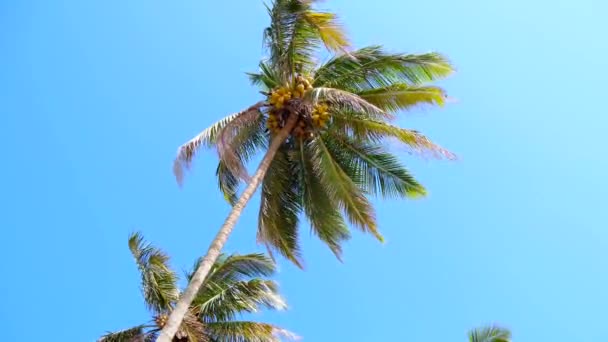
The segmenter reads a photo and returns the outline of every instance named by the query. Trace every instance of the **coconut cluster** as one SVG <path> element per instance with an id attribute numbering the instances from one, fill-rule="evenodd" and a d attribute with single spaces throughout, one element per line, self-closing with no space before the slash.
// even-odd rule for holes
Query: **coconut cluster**
<path id="1" fill-rule="evenodd" d="M 267 123 L 267 128 L 273 133 L 277 133 L 284 125 L 289 112 L 282 109 L 293 100 L 303 98 L 307 92 L 313 89 L 312 84 L 312 78 L 297 75 L 293 85 L 287 84 L 270 92 L 268 100 L 271 106 L 268 116 Z M 293 136 L 299 138 L 307 138 L 312 136 L 313 128 L 324 128 L 329 120 L 329 106 L 323 102 L 313 107 L 312 112 L 306 113 L 301 113 L 297 123 L 293 131 Z"/>
<path id="2" fill-rule="evenodd" d="M 281 109 L 292 99 L 299 98 L 303 98 L 306 92 L 312 89 L 312 78 L 308 78 L 301 75 L 298 75 L 295 80 L 295 85 L 287 84 L 281 87 L 272 90 L 269 96 L 269 102 L 273 107 L 277 109 Z"/>
<path id="3" fill-rule="evenodd" d="M 162 329 L 164 327 L 168 320 L 168 316 L 164 314 L 162 314 L 155 317 L 155 322 L 158 327 Z"/>

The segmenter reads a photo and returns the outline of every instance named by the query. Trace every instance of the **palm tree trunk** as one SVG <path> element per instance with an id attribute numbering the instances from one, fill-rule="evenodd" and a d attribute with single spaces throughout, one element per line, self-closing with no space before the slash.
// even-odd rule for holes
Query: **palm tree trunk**
<path id="1" fill-rule="evenodd" d="M 276 153 L 287 138 L 297 122 L 297 115 L 291 113 L 284 127 L 272 141 L 267 151 L 258 168 L 240 197 L 232 209 L 210 246 L 206 255 L 200 263 L 192 277 L 189 284 L 169 316 L 166 324 L 163 328 L 155 342 L 171 342 L 191 304 L 199 291 L 212 266 L 215 262 L 233 229 L 244 208 L 261 183 L 266 173 L 269 168 Z"/>

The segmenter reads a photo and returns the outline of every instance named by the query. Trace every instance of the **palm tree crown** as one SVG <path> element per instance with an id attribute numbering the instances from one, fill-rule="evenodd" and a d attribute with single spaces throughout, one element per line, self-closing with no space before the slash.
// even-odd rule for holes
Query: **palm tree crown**
<path id="1" fill-rule="evenodd" d="M 264 278 L 275 274 L 275 264 L 267 257 L 261 254 L 250 254 L 242 255 L 235 254 L 228 256 L 222 255 L 214 265 L 210 274 L 198 293 L 173 341 L 178 342 L 278 342 L 281 337 L 294 338 L 294 335 L 271 324 L 237 320 L 239 314 L 256 312 L 263 308 L 274 310 L 282 310 L 286 308 L 286 302 L 279 294 L 277 284 L 273 281 Z M 166 322 L 167 318 L 180 294 L 177 284 L 178 278 L 175 272 L 168 266 L 169 258 L 165 253 L 145 242 L 140 234 L 136 233 L 129 237 L 129 247 L 141 274 L 141 289 L 147 307 L 153 314 L 153 319 L 149 324 L 145 324 L 121 331 L 106 334 L 98 342 L 136 342 L 153 341 Z"/>
<path id="2" fill-rule="evenodd" d="M 244 166 L 254 155 L 269 148 L 273 139 L 282 139 L 261 184 L 261 201 L 258 224 L 258 240 L 300 266 L 302 262 L 298 239 L 298 228 L 302 213 L 312 225 L 312 231 L 340 258 L 342 243 L 350 237 L 347 223 L 382 240 L 369 196 L 414 198 L 426 195 L 426 190 L 387 148 L 387 140 L 395 140 L 415 152 L 428 153 L 435 157 L 452 159 L 454 155 L 432 142 L 419 132 L 399 127 L 392 123 L 398 112 L 422 105 L 443 105 L 447 99 L 444 90 L 428 83 L 450 75 L 454 70 L 446 58 L 437 53 L 409 54 L 390 53 L 377 45 L 352 50 L 334 14 L 315 10 L 313 0 L 274 0 L 268 8 L 271 24 L 263 31 L 268 57 L 260 63 L 258 72 L 249 74 L 252 83 L 260 87 L 264 98 L 249 108 L 218 121 L 179 149 L 174 168 L 178 183 L 182 181 L 184 168 L 188 168 L 199 147 L 216 147 L 220 154 L 217 175 L 220 189 L 231 203 L 236 203 L 240 180 L 249 180 Z M 322 45 L 334 55 L 323 64 L 317 61 Z"/>
<path id="3" fill-rule="evenodd" d="M 501 327 L 495 326 L 488 326 L 478 329 L 474 329 L 469 332 L 469 342 L 511 342 L 511 332 L 507 329 Z"/>

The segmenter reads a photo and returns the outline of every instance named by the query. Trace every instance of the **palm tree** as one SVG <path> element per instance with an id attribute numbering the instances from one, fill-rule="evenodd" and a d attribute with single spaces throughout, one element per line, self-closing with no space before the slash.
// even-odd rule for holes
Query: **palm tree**
<path id="1" fill-rule="evenodd" d="M 474 329 L 469 332 L 469 342 L 511 342 L 511 332 L 507 329 L 495 326 L 489 326 L 478 329 Z"/>
<path id="2" fill-rule="evenodd" d="M 298 225 L 301 212 L 305 215 L 317 236 L 340 258 L 342 242 L 351 237 L 346 222 L 382 240 L 368 196 L 395 197 L 421 197 L 427 192 L 386 147 L 387 140 L 392 139 L 415 152 L 450 158 L 452 154 L 432 142 L 420 133 L 390 124 L 397 112 L 421 105 L 443 105 L 446 99 L 444 89 L 426 84 L 451 74 L 453 69 L 445 57 L 436 53 L 414 54 L 388 53 L 379 45 L 352 50 L 334 14 L 315 10 L 313 0 L 274 0 L 268 9 L 270 24 L 263 33 L 269 57 L 260 63 L 258 72 L 249 74 L 252 83 L 260 87 L 264 98 L 247 109 L 223 118 L 180 147 L 173 168 L 179 184 L 200 147 L 216 147 L 221 155 L 217 171 L 219 187 L 233 207 L 173 312 L 158 341 L 169 342 L 234 227 L 244 207 L 261 184 L 261 205 L 259 213 L 258 240 L 301 267 L 302 263 L 298 242 Z M 250 177 L 243 166 L 255 155 L 262 150 L 265 154 L 256 172 Z M 323 44 L 334 56 L 324 63 L 318 63 L 315 58 Z M 248 183 L 241 195 L 237 197 L 241 179 Z"/>
<path id="3" fill-rule="evenodd" d="M 276 282 L 263 278 L 271 276 L 275 273 L 275 263 L 263 254 L 250 254 L 242 255 L 235 254 L 228 256 L 222 254 L 214 264 L 208 277 L 190 306 L 183 322 L 172 342 L 273 342 L 280 341 L 280 337 L 295 338 L 292 333 L 267 323 L 235 320 L 239 314 L 245 312 L 256 312 L 263 308 L 282 310 L 286 308 L 286 303 L 279 294 Z M 135 233 L 129 237 L 129 247 L 141 274 L 141 289 L 147 307 L 153 314 L 153 320 L 148 324 L 144 324 L 125 330 L 106 334 L 97 342 L 142 342 L 153 341 L 167 321 L 168 316 L 179 296 L 180 291 L 177 286 L 178 278 L 175 272 L 168 266 L 169 258 L 165 253 L 145 242 L 141 234 Z M 192 276 L 187 274 L 188 279 Z"/>

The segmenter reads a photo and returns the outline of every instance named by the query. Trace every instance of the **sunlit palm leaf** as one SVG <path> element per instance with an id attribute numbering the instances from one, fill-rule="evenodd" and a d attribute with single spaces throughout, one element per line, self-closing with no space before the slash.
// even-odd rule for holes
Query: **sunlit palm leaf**
<path id="1" fill-rule="evenodd" d="M 381 145 L 367 143 L 363 143 L 359 140 L 350 139 L 346 137 L 335 138 L 337 146 L 344 154 L 344 159 L 350 162 L 349 168 L 355 169 L 355 175 L 360 177 L 357 183 L 367 192 L 376 195 L 380 195 L 384 197 L 407 197 L 414 198 L 426 195 L 426 191 L 397 159 L 393 154 L 386 152 Z"/>
<path id="2" fill-rule="evenodd" d="M 358 93 L 361 98 L 383 110 L 391 112 L 396 112 L 400 110 L 406 110 L 423 104 L 444 106 L 446 95 L 443 89 L 429 86 L 425 87 L 410 86 L 405 84 L 395 84 L 391 86 L 362 91 Z"/>
<path id="3" fill-rule="evenodd" d="M 145 342 L 145 337 L 144 326 L 138 326 L 126 330 L 115 332 L 109 333 L 101 337 L 97 342 Z"/>
<path id="4" fill-rule="evenodd" d="M 129 238 L 129 247 L 135 259 L 141 274 L 141 286 L 145 302 L 149 309 L 155 312 L 166 312 L 170 310 L 172 303 L 178 299 L 179 292 L 177 286 L 177 275 L 169 268 L 169 257 L 159 249 L 156 248 L 145 242 L 140 233 L 133 233 Z"/>
<path id="5" fill-rule="evenodd" d="M 245 281 L 230 282 L 218 283 L 206 283 L 193 302 L 193 311 L 206 323 L 233 320 L 240 312 L 257 312 L 263 307 L 276 310 L 282 310 L 286 308 L 285 300 L 278 293 L 278 288 L 275 282 L 269 280 L 255 279 Z"/>
<path id="6" fill-rule="evenodd" d="M 297 173 L 294 169 L 294 164 L 289 161 L 287 153 L 283 149 L 278 151 L 268 170 L 262 185 L 258 227 L 258 241 L 265 244 L 271 252 L 275 250 L 302 268 L 297 236 L 298 230 L 298 216 L 301 211 L 301 201 L 300 190 L 296 177 Z"/>
<path id="7" fill-rule="evenodd" d="M 175 160 L 173 169 L 176 179 L 179 184 L 183 181 L 184 169 L 188 169 L 190 166 L 193 158 L 201 147 L 213 147 L 217 145 L 221 133 L 228 125 L 234 122 L 238 123 L 240 118 L 245 117 L 249 117 L 253 114 L 259 113 L 260 109 L 264 104 L 264 102 L 258 102 L 258 103 L 241 112 L 230 115 L 220 120 L 204 130 L 198 135 L 180 147 Z M 238 128 L 232 128 L 236 130 Z"/>
<path id="8" fill-rule="evenodd" d="M 240 321 L 231 322 L 211 323 L 206 326 L 207 331 L 214 342 L 280 342 L 282 337 L 291 340 L 297 340 L 298 336 L 288 331 L 269 324 L 254 322 Z"/>
<path id="9" fill-rule="evenodd" d="M 332 141 L 320 136 L 311 141 L 310 145 L 313 169 L 331 200 L 339 205 L 348 218 L 351 224 L 364 231 L 369 232 L 376 236 L 380 241 L 384 240 L 378 231 L 373 207 L 352 178 L 354 175 L 355 170 L 343 168 L 348 161 L 341 164 L 339 160 L 343 161 L 343 157 L 336 153 L 341 153 L 333 145 Z"/>
<path id="10" fill-rule="evenodd" d="M 357 95 L 350 92 L 332 88 L 318 87 L 320 88 L 315 88 L 309 93 L 308 97 L 312 99 L 313 103 L 328 102 L 332 105 L 332 108 L 337 108 L 344 110 L 369 113 L 371 115 L 386 116 L 391 117 L 381 109 Z"/>
<path id="11" fill-rule="evenodd" d="M 504 328 L 493 326 L 490 327 L 486 327 L 479 329 L 475 329 L 469 332 L 469 342 L 511 342 L 511 335 L 510 331 Z"/>
<path id="12" fill-rule="evenodd" d="M 350 233 L 336 202 L 331 200 L 316 174 L 311 163 L 312 157 L 312 153 L 308 145 L 302 142 L 299 147 L 298 155 L 300 159 L 301 167 L 301 172 L 300 176 L 303 189 L 303 205 L 305 213 L 312 226 L 312 229 L 321 240 L 326 243 L 339 260 L 341 259 L 342 251 L 342 243 L 350 238 Z"/>
<path id="13" fill-rule="evenodd" d="M 390 86 L 396 83 L 403 83 L 418 85 L 448 76 L 453 72 L 453 68 L 444 56 L 436 53 L 416 54 L 392 54 L 384 52 L 380 46 L 371 46 L 346 54 L 335 57 L 319 68 L 316 73 L 314 87 L 328 87 L 357 92 L 364 90 Z"/>
<path id="14" fill-rule="evenodd" d="M 336 14 L 330 13 L 318 12 L 310 11 L 306 11 L 303 15 L 307 23 L 316 31 L 323 42 L 328 49 L 335 52 L 342 52 L 350 45 L 347 37 L 340 24 L 338 23 Z"/>
<path id="15" fill-rule="evenodd" d="M 417 154 L 452 160 L 456 159 L 456 155 L 433 142 L 422 134 L 416 131 L 402 128 L 369 118 L 365 113 L 358 113 L 342 111 L 335 113 L 332 128 L 354 137 L 363 141 L 367 140 L 378 143 L 383 142 L 388 138 L 393 138 L 408 146 L 409 149 Z"/>

